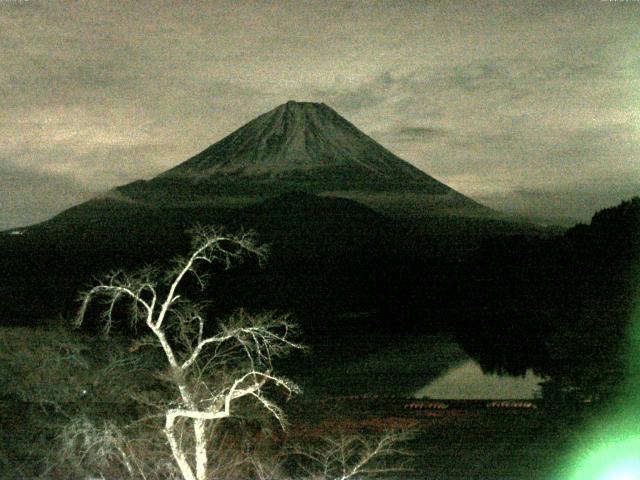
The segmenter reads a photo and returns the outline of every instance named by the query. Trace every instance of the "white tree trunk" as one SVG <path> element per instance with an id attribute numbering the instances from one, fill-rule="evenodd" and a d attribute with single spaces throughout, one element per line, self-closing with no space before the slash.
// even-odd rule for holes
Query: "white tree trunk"
<path id="1" fill-rule="evenodd" d="M 165 431 L 173 456 L 180 470 L 184 480 L 196 480 L 196 478 L 191 467 L 188 462 L 185 454 L 175 437 L 174 430 L 174 418 L 168 416 L 167 419 Z"/>
<path id="2" fill-rule="evenodd" d="M 194 429 L 196 445 L 195 449 L 196 463 L 196 474 L 197 480 L 206 480 L 207 474 L 207 465 L 208 461 L 207 456 L 207 446 L 205 424 L 205 420 L 195 419 L 194 422 Z"/>

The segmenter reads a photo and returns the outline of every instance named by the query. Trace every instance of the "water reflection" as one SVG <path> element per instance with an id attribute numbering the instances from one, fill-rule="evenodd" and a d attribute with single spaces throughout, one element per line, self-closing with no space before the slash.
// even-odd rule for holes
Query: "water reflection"
<path id="1" fill-rule="evenodd" d="M 539 383 L 544 380 L 529 369 L 524 377 L 500 376 L 496 374 L 485 374 L 477 362 L 470 359 L 448 370 L 442 375 L 414 393 L 414 397 L 419 398 L 450 399 L 531 399 L 539 397 L 540 391 Z"/>

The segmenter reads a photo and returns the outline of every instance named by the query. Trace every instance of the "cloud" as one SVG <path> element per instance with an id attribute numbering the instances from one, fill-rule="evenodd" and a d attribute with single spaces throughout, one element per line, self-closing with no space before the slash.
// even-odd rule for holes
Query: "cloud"
<path id="1" fill-rule="evenodd" d="M 433 127 L 405 126 L 407 127 L 402 127 L 396 132 L 399 137 L 413 140 L 418 139 L 427 139 L 444 135 L 446 133 L 445 129 Z"/>
<path id="2" fill-rule="evenodd" d="M 0 230 L 27 225 L 43 221 L 51 217 L 52 213 L 56 213 L 90 198 L 92 192 L 87 192 L 86 188 L 78 184 L 68 177 L 50 174 L 44 174 L 28 169 L 22 168 L 0 159 L 0 191 L 3 192 L 2 205 L 0 212 Z"/>
<path id="3" fill-rule="evenodd" d="M 388 71 L 369 79 L 367 79 L 354 85 L 345 85 L 344 80 L 338 78 L 333 86 L 326 88 L 315 89 L 313 94 L 339 111 L 350 113 L 370 109 L 384 103 L 390 96 L 397 82 Z"/>
<path id="4" fill-rule="evenodd" d="M 480 194 L 477 198 L 490 206 L 508 214 L 535 217 L 567 226 L 571 226 L 578 222 L 588 223 L 595 212 L 601 209 L 617 205 L 622 201 L 637 196 L 640 191 L 640 181 L 629 178 L 616 181 L 593 181 L 559 189 L 526 189 L 522 188 L 484 196 Z"/>
<path id="5" fill-rule="evenodd" d="M 383 142 L 402 143 L 419 143 L 423 144 L 446 136 L 450 133 L 444 128 L 432 126 L 424 126 L 406 125 L 393 127 L 386 130 L 369 132 L 371 136 L 378 139 Z"/>

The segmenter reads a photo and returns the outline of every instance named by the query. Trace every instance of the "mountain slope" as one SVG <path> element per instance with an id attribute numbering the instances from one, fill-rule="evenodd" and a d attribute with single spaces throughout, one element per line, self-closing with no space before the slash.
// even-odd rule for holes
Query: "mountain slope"
<path id="1" fill-rule="evenodd" d="M 206 204 L 218 207 L 238 207 L 258 202 L 272 196 L 292 191 L 303 191 L 328 196 L 335 196 L 353 199 L 384 213 L 472 216 L 494 216 L 495 212 L 464 196 L 401 159 L 366 135 L 328 106 L 316 103 L 290 101 L 258 117 L 190 159 L 148 181 L 137 181 L 110 192 L 122 200 L 143 202 L 148 204 L 181 205 Z"/>
<path id="2" fill-rule="evenodd" d="M 218 174 L 237 174 L 245 176 L 257 176 L 266 175 L 272 178 L 282 177 L 284 173 L 299 172 L 308 172 L 316 170 L 351 171 L 367 175 L 368 181 L 383 179 L 390 181 L 408 181 L 424 187 L 445 191 L 447 187 L 396 156 L 367 136 L 325 104 L 290 101 L 260 116 L 202 152 L 174 168 L 160 175 L 161 178 L 184 176 L 200 178 Z"/>

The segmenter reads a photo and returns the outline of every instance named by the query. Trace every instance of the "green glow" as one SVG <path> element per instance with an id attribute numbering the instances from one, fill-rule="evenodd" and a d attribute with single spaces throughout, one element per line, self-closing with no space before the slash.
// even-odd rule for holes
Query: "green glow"
<path id="1" fill-rule="evenodd" d="M 603 480 L 636 480 L 640 477 L 638 472 L 640 471 L 640 466 L 638 466 L 637 462 L 633 462 L 633 464 L 623 464 L 618 468 L 613 469 L 603 476 Z"/>
<path id="2" fill-rule="evenodd" d="M 588 449 L 577 459 L 577 463 L 568 480 L 640 480 L 640 435 L 625 440 L 607 441 L 593 449 Z"/>
<path id="3" fill-rule="evenodd" d="M 628 372 L 628 380 L 618 402 L 613 403 L 610 412 L 585 432 L 581 444 L 576 446 L 576 452 L 568 465 L 569 473 L 558 476 L 558 480 L 640 480 L 640 383 L 639 379 L 640 367 L 640 304 L 636 303 L 629 331 Z"/>
<path id="4" fill-rule="evenodd" d="M 609 413 L 586 429 L 569 462 L 565 464 L 563 474 L 557 476 L 557 480 L 640 480 L 640 288 L 635 292 L 631 316 L 627 333 L 627 371 L 625 383 L 616 402 L 611 403 Z M 636 265 L 634 278 L 640 280 L 640 264 Z M 636 281 L 635 285 L 640 287 L 640 282 Z"/>

